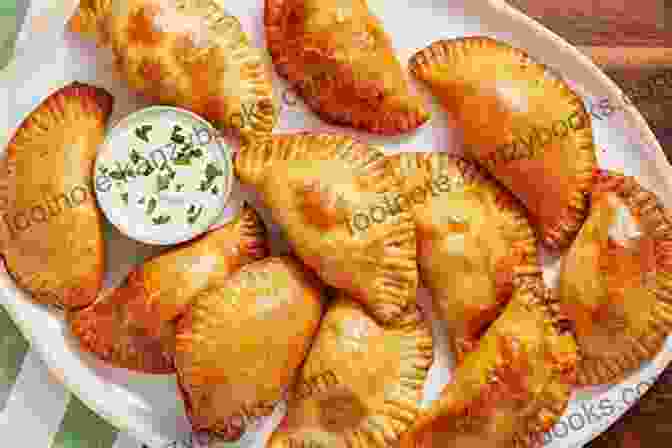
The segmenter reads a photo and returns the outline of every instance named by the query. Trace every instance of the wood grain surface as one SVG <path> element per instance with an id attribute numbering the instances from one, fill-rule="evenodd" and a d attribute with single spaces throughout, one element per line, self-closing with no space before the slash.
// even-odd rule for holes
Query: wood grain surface
<path id="1" fill-rule="evenodd" d="M 641 89 L 643 93 L 633 100 L 657 136 L 669 159 L 672 160 L 672 90 L 672 56 L 672 0 L 508 0 L 511 4 L 537 20 L 587 54 L 626 92 L 635 90 L 652 79 L 663 80 L 659 85 Z M 629 412 L 608 430 L 588 445 L 588 448 L 655 448 L 672 447 L 672 367 L 668 367 L 656 383 Z"/>

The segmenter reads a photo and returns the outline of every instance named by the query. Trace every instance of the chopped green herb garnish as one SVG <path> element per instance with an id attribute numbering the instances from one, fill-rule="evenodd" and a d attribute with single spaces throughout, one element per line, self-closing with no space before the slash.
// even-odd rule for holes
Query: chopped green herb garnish
<path id="1" fill-rule="evenodd" d="M 203 206 L 199 206 L 199 208 L 198 212 L 194 215 L 193 214 L 187 217 L 189 224 L 194 224 L 201 214 L 203 210 Z"/>
<path id="2" fill-rule="evenodd" d="M 213 179 L 218 176 L 224 175 L 223 174 L 223 173 L 216 165 L 212 163 L 208 163 L 206 167 L 205 173 L 206 177 L 208 180 Z"/>
<path id="3" fill-rule="evenodd" d="M 191 165 L 191 160 L 188 156 L 181 154 L 172 162 L 176 165 L 184 166 L 189 165 Z"/>
<path id="4" fill-rule="evenodd" d="M 170 175 L 165 175 L 167 176 L 162 175 L 158 175 L 157 178 L 157 191 L 161 192 L 160 191 L 168 189 L 170 182 L 171 178 Z"/>
<path id="5" fill-rule="evenodd" d="M 185 142 L 185 138 L 184 136 L 179 134 L 179 133 L 182 129 L 181 127 L 176 125 L 173 129 L 171 136 L 171 141 L 177 143 L 183 143 Z"/>
<path id="6" fill-rule="evenodd" d="M 138 202 L 138 204 L 144 204 L 145 202 L 145 197 L 142 197 Z"/>
<path id="7" fill-rule="evenodd" d="M 125 204 L 128 204 L 128 193 L 123 193 L 122 192 L 121 197 Z"/>
<path id="8" fill-rule="evenodd" d="M 203 154 L 202 150 L 200 148 L 196 148 L 192 150 L 191 149 L 190 154 L 191 156 L 196 158 L 200 158 Z"/>
<path id="9" fill-rule="evenodd" d="M 183 186 L 183 184 L 177 184 L 176 187 L 176 191 L 178 191 L 178 192 L 182 190 Z"/>
<path id="10" fill-rule="evenodd" d="M 153 213 L 156 208 L 157 204 L 157 202 L 155 198 L 151 198 L 149 201 L 148 206 L 146 213 L 148 215 Z"/>
<path id="11" fill-rule="evenodd" d="M 212 187 L 211 191 L 213 195 L 217 195 L 218 193 L 218 189 L 216 185 Z"/>
<path id="12" fill-rule="evenodd" d="M 117 171 L 112 171 L 108 173 L 110 177 L 115 180 L 125 180 L 125 176 L 123 172 Z"/>
<path id="13" fill-rule="evenodd" d="M 188 210 L 188 214 L 192 214 L 195 210 L 195 206 L 192 204 L 191 204 Z"/>
<path id="14" fill-rule="evenodd" d="M 154 170 L 155 169 L 150 163 L 146 163 L 146 167 L 147 166 L 144 171 L 140 172 L 141 175 L 146 176 L 150 175 Z"/>
<path id="15" fill-rule="evenodd" d="M 108 173 L 109 169 L 105 167 L 99 167 L 99 171 L 104 174 Z"/>
<path id="16" fill-rule="evenodd" d="M 125 176 L 133 178 L 135 177 L 135 172 L 130 167 L 126 169 Z"/>
<path id="17" fill-rule="evenodd" d="M 139 162 L 140 158 L 140 156 L 138 152 L 134 149 L 132 149 L 130 153 L 130 158 L 133 164 L 135 164 Z"/>
<path id="18" fill-rule="evenodd" d="M 206 192 L 211 186 L 215 178 L 219 176 L 223 175 L 223 171 L 218 168 L 213 163 L 209 163 L 206 167 L 205 173 L 206 177 L 206 181 L 201 181 L 200 186 L 200 191 Z"/>
<path id="19" fill-rule="evenodd" d="M 156 225 L 159 225 L 164 224 L 170 221 L 171 219 L 171 217 L 167 215 L 160 215 L 160 216 L 152 218 L 152 222 Z"/>
<path id="20" fill-rule="evenodd" d="M 139 128 L 135 128 L 135 135 L 140 139 L 148 143 L 149 143 L 148 132 L 152 130 L 152 126 L 150 125 L 144 125 Z"/>

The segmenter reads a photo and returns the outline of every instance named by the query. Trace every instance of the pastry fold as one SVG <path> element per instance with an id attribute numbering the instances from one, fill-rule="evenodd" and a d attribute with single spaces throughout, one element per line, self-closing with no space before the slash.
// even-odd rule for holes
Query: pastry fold
<path id="1" fill-rule="evenodd" d="M 389 447 L 396 446 L 400 436 L 418 416 L 424 382 L 433 359 L 433 346 L 430 328 L 417 308 L 407 311 L 401 320 L 389 325 L 382 326 L 369 316 L 360 304 L 340 291 L 323 319 L 312 347 L 296 381 L 288 396 L 288 414 L 268 442 L 268 448 L 289 448 L 306 446 L 337 448 Z"/>
<path id="2" fill-rule="evenodd" d="M 322 285 L 315 275 L 294 259 L 287 257 L 270 257 L 245 266 L 223 283 L 198 295 L 191 308 L 178 323 L 176 342 L 176 364 L 181 394 L 194 431 L 208 431 L 225 440 L 237 440 L 256 418 L 270 414 L 284 392 L 293 382 L 299 367 L 307 354 L 322 315 L 323 305 Z"/>
<path id="3" fill-rule="evenodd" d="M 389 158 L 404 183 L 405 192 L 398 202 L 411 209 L 416 222 L 417 252 L 420 279 L 431 293 L 436 313 L 447 325 L 451 344 L 457 363 L 461 364 L 466 354 L 476 348 L 480 338 L 490 324 L 501 312 L 510 299 L 514 288 L 524 276 L 541 276 L 541 268 L 537 259 L 536 238 L 527 220 L 527 213 L 518 200 L 474 163 L 460 157 L 443 152 L 427 153 L 402 153 Z"/>
<path id="4" fill-rule="evenodd" d="M 421 98 L 410 91 L 405 74 L 395 55 L 391 41 L 378 18 L 371 13 L 365 0 L 265 0 L 265 24 L 267 43 L 277 72 L 295 86 L 307 105 L 327 122 L 355 127 L 379 134 L 397 134 L 410 131 L 421 125 L 430 118 Z"/>
<path id="5" fill-rule="evenodd" d="M 83 0 L 69 24 L 71 30 L 96 39 L 101 46 L 110 46 L 113 51 L 117 70 L 131 87 L 156 102 L 184 107 L 208 119 L 217 127 L 243 136 L 271 132 L 276 123 L 279 109 L 273 94 L 270 68 L 262 51 L 252 46 L 237 18 L 227 13 L 220 2 L 213 0 Z"/>
<path id="6" fill-rule="evenodd" d="M 615 172 L 597 171 L 596 182 L 591 194 L 591 212 L 577 238 L 562 262 L 560 275 L 559 296 L 563 313 L 571 320 L 582 357 L 578 372 L 578 384 L 585 385 L 617 382 L 657 354 L 672 330 L 672 218 L 653 193 L 640 186 L 635 179 Z"/>
<path id="7" fill-rule="evenodd" d="M 191 302 L 199 292 L 221 283 L 242 266 L 267 256 L 269 251 L 266 231 L 263 223 L 253 208 L 245 204 L 235 220 L 192 241 L 182 244 L 147 261 L 130 272 L 123 283 L 86 308 L 70 313 L 66 316 L 71 331 L 83 349 L 116 366 L 148 373 L 171 373 L 175 371 L 173 360 L 175 348 L 175 325 L 178 318 L 186 312 Z"/>
<path id="8" fill-rule="evenodd" d="M 417 287 L 416 243 L 414 222 L 411 213 L 396 208 L 390 201 L 401 191 L 400 181 L 380 150 L 346 136 L 302 133 L 264 136 L 245 145 L 237 155 L 235 163 L 236 173 L 241 182 L 254 186 L 265 204 L 271 210 L 274 221 L 281 226 L 297 255 L 320 276 L 325 283 L 350 293 L 354 299 L 361 301 L 377 319 L 385 322 L 399 318 L 404 311 L 415 303 Z"/>
<path id="9" fill-rule="evenodd" d="M 103 89 L 75 82 L 56 91 L 40 104 L 22 123 L 7 146 L 7 151 L 0 167 L 0 201 L 3 217 L 0 239 L 0 248 L 7 270 L 19 286 L 29 292 L 37 302 L 70 309 L 88 305 L 95 299 L 102 285 L 105 263 L 102 215 L 96 204 L 92 178 L 97 149 L 104 139 L 105 127 L 113 107 L 113 97 Z"/>
<path id="10" fill-rule="evenodd" d="M 401 448 L 431 448 L 455 446 L 482 447 L 515 447 L 536 446 L 542 439 L 542 434 L 551 429 L 565 411 L 574 379 L 577 357 L 576 344 L 571 334 L 561 329 L 564 325 L 559 315 L 552 310 L 558 306 L 551 301 L 549 292 L 538 278 L 526 278 L 516 290 L 513 297 L 502 314 L 487 331 L 477 349 L 469 354 L 454 373 L 452 381 L 444 389 L 440 397 L 416 421 L 412 429 L 402 437 Z"/>
<path id="11" fill-rule="evenodd" d="M 592 184 L 592 172 L 597 163 L 590 118 L 580 97 L 562 80 L 557 78 L 543 65 L 534 61 L 522 50 L 491 38 L 476 36 L 436 42 L 415 54 L 409 65 L 413 74 L 430 88 L 462 130 L 465 153 L 485 167 L 524 203 L 543 243 L 551 248 L 562 249 L 570 245 L 587 214 L 587 195 Z"/>

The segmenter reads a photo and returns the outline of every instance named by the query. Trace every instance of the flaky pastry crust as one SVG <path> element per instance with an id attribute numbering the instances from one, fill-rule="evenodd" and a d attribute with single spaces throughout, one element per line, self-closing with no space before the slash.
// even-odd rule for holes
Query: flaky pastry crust
<path id="1" fill-rule="evenodd" d="M 365 0 L 265 0 L 265 25 L 267 42 L 277 72 L 295 86 L 307 105 L 323 119 L 331 123 L 351 126 L 380 134 L 397 134 L 414 130 L 430 118 L 420 97 L 410 92 L 407 79 L 395 55 L 392 44 L 379 19 L 370 12 Z"/>
<path id="2" fill-rule="evenodd" d="M 102 285 L 105 263 L 102 215 L 96 204 L 92 181 L 93 167 L 98 147 L 103 141 L 106 123 L 112 110 L 113 97 L 103 89 L 75 82 L 56 91 L 40 104 L 22 123 L 7 146 L 7 152 L 0 168 L 0 196 L 3 208 L 3 223 L 0 238 L 0 249 L 9 273 L 20 287 L 28 291 L 37 302 L 65 308 L 75 308 L 88 305 L 95 299 Z"/>
<path id="3" fill-rule="evenodd" d="M 482 334 L 501 312 L 510 299 L 514 289 L 523 276 L 541 276 L 541 268 L 537 259 L 536 238 L 527 220 L 527 213 L 518 200 L 474 163 L 461 157 L 443 152 L 427 153 L 401 153 L 389 158 L 404 183 L 404 200 L 397 201 L 412 209 L 416 224 L 419 272 L 422 284 L 430 290 L 438 316 L 447 323 L 452 348 L 459 365 L 467 353 L 475 349 Z"/>
<path id="4" fill-rule="evenodd" d="M 253 47 L 237 18 L 227 13 L 220 2 L 213 0 L 84 0 L 69 24 L 70 29 L 97 38 L 100 45 L 109 45 L 114 53 L 116 69 L 130 86 L 156 102 L 184 107 L 208 119 L 218 128 L 234 132 L 245 138 L 255 134 L 271 132 L 276 123 L 279 109 L 273 93 L 270 68 L 262 51 Z"/>
<path id="5" fill-rule="evenodd" d="M 433 359 L 433 346 L 430 328 L 417 308 L 407 311 L 399 322 L 382 326 L 366 313 L 362 305 L 339 292 L 323 319 L 313 345 L 294 386 L 288 395 L 288 414 L 268 442 L 268 448 L 291 448 L 295 447 L 352 448 L 376 447 L 381 448 L 396 446 L 400 436 L 418 416 L 424 382 Z"/>
<path id="6" fill-rule="evenodd" d="M 563 312 L 572 322 L 582 358 L 578 371 L 577 382 L 582 385 L 588 385 L 617 382 L 637 368 L 645 361 L 650 360 L 660 351 L 668 334 L 672 331 L 672 218 L 655 195 L 638 184 L 635 179 L 615 172 L 595 171 L 596 184 L 592 190 L 590 215 L 562 263 L 560 276 L 559 297 Z M 622 235 L 622 240 L 611 238 L 609 229 L 616 224 L 618 207 L 624 207 L 635 220 L 640 236 Z"/>
<path id="7" fill-rule="evenodd" d="M 225 282 L 198 295 L 189 311 L 178 321 L 175 358 L 181 394 L 194 431 L 208 431 L 225 440 L 237 440 L 256 418 L 270 414 L 276 402 L 282 398 L 285 388 L 290 386 L 309 349 L 321 318 L 323 307 L 322 283 L 296 259 L 285 257 L 270 257 L 242 267 Z"/>
<path id="8" fill-rule="evenodd" d="M 432 90 L 462 129 L 466 153 L 483 165 L 521 200 L 526 207 L 543 243 L 554 249 L 567 248 L 571 243 L 588 213 L 587 195 L 592 184 L 592 171 L 597 165 L 590 118 L 580 97 L 562 80 L 555 77 L 541 64 L 534 61 L 522 50 L 488 37 L 476 36 L 436 42 L 415 54 L 409 65 L 412 73 Z"/>
<path id="9" fill-rule="evenodd" d="M 402 437 L 401 448 L 434 448 L 451 446 L 488 447 L 524 447 L 535 446 L 543 434 L 553 426 L 564 412 L 570 397 L 571 384 L 574 380 L 577 357 L 576 345 L 572 335 L 562 329 L 561 316 L 556 312 L 557 304 L 551 301 L 550 294 L 539 278 L 527 277 L 516 290 L 513 297 L 502 314 L 487 331 L 477 349 L 467 355 L 463 363 L 454 373 L 453 380 L 444 389 L 440 397 L 416 421 L 412 429 Z"/>
<path id="10" fill-rule="evenodd" d="M 252 207 L 245 204 L 235 220 L 192 241 L 182 244 L 147 261 L 130 272 L 123 284 L 106 294 L 89 307 L 69 313 L 66 317 L 71 331 L 83 349 L 116 366 L 148 373 L 171 373 L 175 371 L 173 362 L 176 319 L 185 313 L 190 303 L 199 292 L 221 283 L 242 266 L 265 257 L 269 254 L 266 230 L 261 219 Z"/>
<path id="11" fill-rule="evenodd" d="M 417 280 L 415 225 L 411 214 L 407 211 L 385 212 L 386 203 L 400 188 L 400 182 L 381 151 L 346 136 L 303 133 L 265 136 L 245 145 L 236 157 L 235 166 L 236 173 L 241 182 L 254 186 L 272 213 L 274 221 L 282 226 L 297 255 L 329 285 L 348 291 L 354 298 L 364 303 L 377 319 L 385 322 L 399 318 L 404 311 L 416 302 Z"/>

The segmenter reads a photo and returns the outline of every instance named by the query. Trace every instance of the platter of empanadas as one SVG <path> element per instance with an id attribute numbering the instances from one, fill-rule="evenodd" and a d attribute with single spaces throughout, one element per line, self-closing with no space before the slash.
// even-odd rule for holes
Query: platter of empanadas
<path id="1" fill-rule="evenodd" d="M 174 446 L 300 448 L 581 447 L 620 417 L 655 380 L 672 358 L 672 169 L 642 116 L 616 85 L 574 48 L 501 0 L 398 1 L 366 0 L 82 0 L 61 18 L 66 26 L 50 37 L 48 52 L 29 18 L 14 70 L 32 68 L 25 73 L 3 73 L 0 99 L 10 105 L 0 124 L 0 258 L 0 301 L 53 373 L 98 414 L 151 448 Z M 594 113 L 597 105 L 611 105 L 609 117 Z"/>

